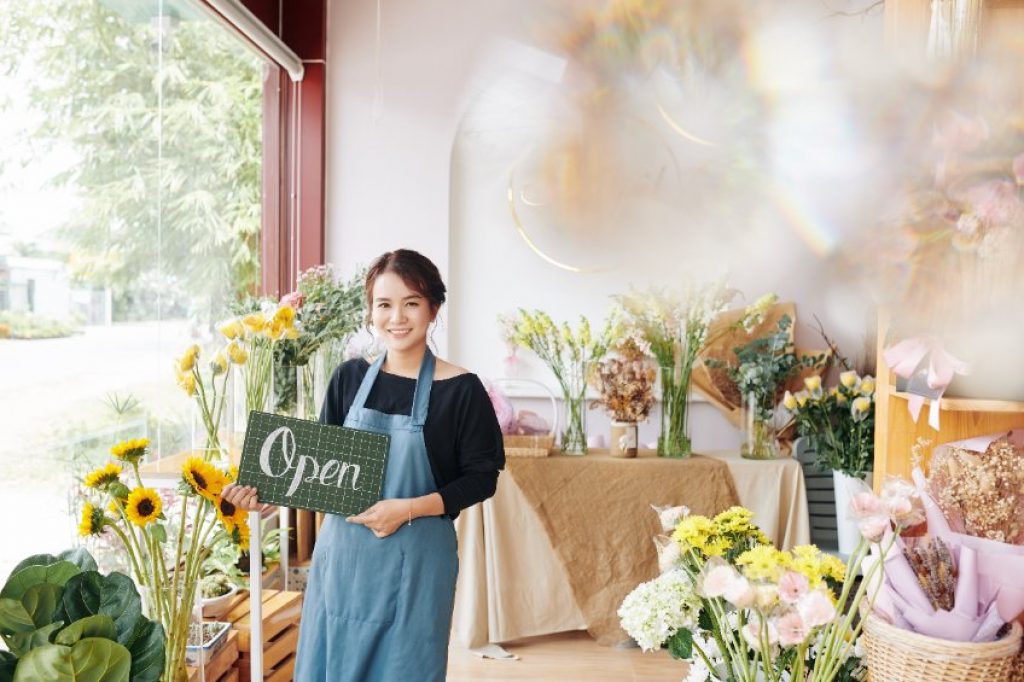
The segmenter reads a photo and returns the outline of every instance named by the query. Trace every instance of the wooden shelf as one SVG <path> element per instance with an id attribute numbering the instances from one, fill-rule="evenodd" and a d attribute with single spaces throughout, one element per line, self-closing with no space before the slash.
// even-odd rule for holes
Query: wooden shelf
<path id="1" fill-rule="evenodd" d="M 944 411 L 957 412 L 1004 413 L 1024 413 L 1024 402 L 1017 401 L 948 397 L 942 397 L 940 403 L 940 409 Z M 908 400 L 915 396 L 905 392 L 892 392 L 892 397 Z M 925 402 L 930 404 L 930 399 L 925 398 Z"/>

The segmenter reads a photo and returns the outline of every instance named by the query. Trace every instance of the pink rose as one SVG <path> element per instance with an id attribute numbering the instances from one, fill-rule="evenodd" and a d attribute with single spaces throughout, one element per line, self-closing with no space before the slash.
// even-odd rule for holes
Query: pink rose
<path id="1" fill-rule="evenodd" d="M 829 596 L 819 589 L 804 595 L 797 605 L 797 609 L 804 624 L 811 629 L 822 626 L 830 622 L 835 616 L 836 612 L 834 604 Z"/>
<path id="2" fill-rule="evenodd" d="M 877 515 L 863 519 L 858 522 L 858 527 L 863 537 L 870 542 L 877 543 L 884 537 L 885 531 L 890 527 L 890 520 L 888 516 Z"/>
<path id="3" fill-rule="evenodd" d="M 294 291 L 281 298 L 280 303 L 282 305 L 287 305 L 297 310 L 301 309 L 304 301 L 304 295 L 298 291 Z"/>
<path id="4" fill-rule="evenodd" d="M 795 646 L 803 643 L 809 634 L 809 630 L 799 614 L 796 610 L 791 610 L 775 621 L 775 626 L 777 630 L 779 643 L 783 646 Z"/>
<path id="5" fill-rule="evenodd" d="M 803 575 L 794 571 L 786 571 L 780 580 L 778 586 L 780 599 L 787 604 L 795 604 L 809 589 L 809 583 L 807 578 Z"/>
<path id="6" fill-rule="evenodd" d="M 878 515 L 882 510 L 881 502 L 877 496 L 870 492 L 861 492 L 854 495 L 851 501 L 851 510 L 855 517 L 861 519 Z"/>

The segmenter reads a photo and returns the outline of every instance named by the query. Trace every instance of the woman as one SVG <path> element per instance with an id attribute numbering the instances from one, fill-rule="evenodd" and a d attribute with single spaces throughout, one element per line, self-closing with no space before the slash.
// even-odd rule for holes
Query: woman
<path id="1" fill-rule="evenodd" d="M 435 264 L 414 250 L 399 250 L 381 255 L 369 269 L 366 279 L 368 322 L 387 349 L 372 365 L 361 359 L 347 360 L 333 374 L 322 409 L 321 422 L 391 435 L 383 499 L 359 515 L 346 518 L 328 516 L 317 539 L 303 609 L 295 672 L 297 682 L 444 680 L 446 675 L 448 643 L 458 565 L 454 520 L 459 511 L 493 495 L 504 457 L 499 425 L 485 389 L 476 375 L 434 356 L 427 346 L 427 333 L 447 295 Z M 223 496 L 245 509 L 259 508 L 256 489 L 234 485 Z"/>

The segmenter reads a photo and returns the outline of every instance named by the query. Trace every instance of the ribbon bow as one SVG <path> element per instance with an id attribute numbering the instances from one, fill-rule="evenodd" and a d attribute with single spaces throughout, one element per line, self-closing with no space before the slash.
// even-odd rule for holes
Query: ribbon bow
<path id="1" fill-rule="evenodd" d="M 944 350 L 935 338 L 928 337 L 914 337 L 900 342 L 885 350 L 883 354 L 885 361 L 898 376 L 908 379 L 915 374 L 926 358 L 928 362 L 927 386 L 937 392 L 936 398 L 931 401 L 929 413 L 929 425 L 938 432 L 940 423 L 939 415 L 941 398 L 956 374 L 963 375 L 968 374 L 968 365 Z M 918 419 L 925 397 L 917 395 L 911 395 L 908 401 L 908 407 L 914 421 Z"/>

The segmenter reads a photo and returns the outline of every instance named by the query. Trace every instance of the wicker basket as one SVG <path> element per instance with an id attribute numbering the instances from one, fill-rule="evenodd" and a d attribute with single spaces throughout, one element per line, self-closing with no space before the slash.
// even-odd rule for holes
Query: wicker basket
<path id="1" fill-rule="evenodd" d="M 554 435 L 503 435 L 505 453 L 507 457 L 547 457 L 554 444 Z"/>
<path id="2" fill-rule="evenodd" d="M 1011 631 L 998 641 L 983 643 L 959 642 L 939 639 L 904 630 L 888 624 L 874 616 L 868 616 L 865 623 L 864 641 L 870 682 L 1008 682 L 1012 680 L 1014 660 L 1020 649 L 1022 634 L 1021 624 L 1014 622 Z"/>

